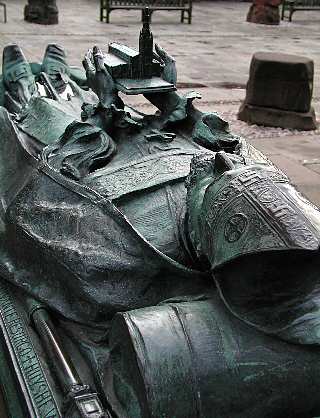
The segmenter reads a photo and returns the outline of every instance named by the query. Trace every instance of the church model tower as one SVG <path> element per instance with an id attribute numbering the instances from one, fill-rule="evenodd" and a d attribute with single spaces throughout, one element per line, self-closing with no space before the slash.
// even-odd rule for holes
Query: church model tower
<path id="1" fill-rule="evenodd" d="M 171 91 L 176 89 L 174 85 L 165 81 L 161 77 L 163 66 L 158 60 L 154 58 L 153 45 L 153 36 L 150 29 L 151 11 L 147 6 L 142 12 L 142 18 L 143 26 L 140 32 L 139 41 L 139 51 L 118 43 L 110 43 L 108 53 L 104 55 L 104 63 L 109 72 L 115 80 L 117 89 L 127 94 L 144 94 L 150 92 L 158 92 Z"/>
<path id="2" fill-rule="evenodd" d="M 142 12 L 142 18 L 143 26 L 140 32 L 139 41 L 139 49 L 140 71 L 140 78 L 148 78 L 152 77 L 153 73 L 153 36 L 150 30 L 150 26 L 151 14 L 149 8 L 145 8 Z"/>

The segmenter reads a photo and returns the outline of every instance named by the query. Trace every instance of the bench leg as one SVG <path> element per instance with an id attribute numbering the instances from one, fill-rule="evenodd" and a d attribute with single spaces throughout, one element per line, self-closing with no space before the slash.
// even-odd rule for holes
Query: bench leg
<path id="1" fill-rule="evenodd" d="M 282 6 L 281 16 L 281 20 L 284 20 L 285 6 L 285 1 L 283 1 Z"/>
<path id="2" fill-rule="evenodd" d="M 289 20 L 289 22 L 292 22 L 292 16 L 295 10 L 294 9 L 292 4 L 290 7 Z"/>
<path id="3" fill-rule="evenodd" d="M 181 23 L 185 23 L 184 22 L 186 19 L 185 13 L 187 13 L 188 24 L 191 24 L 192 18 L 192 10 L 182 10 L 181 13 Z"/>
<path id="4" fill-rule="evenodd" d="M 104 15 L 105 5 L 104 0 L 100 0 L 100 21 L 103 22 L 104 20 Z"/>
<path id="5" fill-rule="evenodd" d="M 188 24 L 191 24 L 192 18 L 192 10 L 188 10 L 187 12 L 188 16 Z"/>

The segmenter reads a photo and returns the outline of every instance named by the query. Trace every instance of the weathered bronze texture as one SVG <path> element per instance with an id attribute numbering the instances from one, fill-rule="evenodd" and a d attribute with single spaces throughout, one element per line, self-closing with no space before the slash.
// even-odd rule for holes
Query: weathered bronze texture
<path id="1" fill-rule="evenodd" d="M 233 316 L 226 314 L 225 306 L 217 294 L 213 298 L 184 302 L 173 301 L 156 307 L 140 309 L 116 315 L 110 338 L 111 362 L 114 373 L 120 378 L 115 380 L 114 389 L 122 405 L 135 416 L 143 418 L 150 416 L 173 416 L 177 418 L 212 417 L 223 417 L 228 415 L 232 409 L 238 418 L 272 416 L 303 416 L 305 410 L 301 403 L 301 381 L 309 388 L 304 394 L 313 407 L 316 394 L 316 386 L 313 382 L 319 372 L 318 353 L 311 350 L 307 356 L 300 350 L 299 346 L 276 339 L 259 332 Z M 269 396 L 273 393 L 272 384 L 282 396 Z"/>
<path id="2" fill-rule="evenodd" d="M 200 95 L 194 92 L 182 96 L 176 91 L 177 75 L 174 59 L 157 44 L 154 51 L 147 10 L 138 51 L 113 43 L 105 55 L 96 45 L 84 56 L 84 70 L 69 67 L 63 49 L 54 43 L 48 46 L 41 63 L 29 63 L 17 44 L 4 48 L 0 100 L 0 217 L 0 381 L 9 417 L 18 418 L 103 418 L 161 418 L 298 417 L 312 418 L 320 414 L 319 385 L 319 273 L 320 211 L 297 192 L 285 175 L 244 139 L 230 132 L 228 124 L 214 112 L 203 113 L 192 104 Z M 134 91 L 122 89 L 127 94 L 142 94 L 159 110 L 153 115 L 146 115 L 125 104 L 120 86 L 128 85 L 128 80 L 138 86 Z M 157 77 L 157 90 L 146 88 Z"/>
<path id="3" fill-rule="evenodd" d="M 108 54 L 104 54 L 100 57 L 104 62 L 105 66 L 116 82 L 116 89 L 126 94 L 138 94 L 157 93 L 167 91 L 171 91 L 176 89 L 174 84 L 160 77 L 164 66 L 159 47 L 156 47 L 159 55 L 154 54 L 153 36 L 150 30 L 151 11 L 146 7 L 143 11 L 143 26 L 139 38 L 139 52 L 133 49 L 123 45 L 114 42 L 110 44 Z"/>

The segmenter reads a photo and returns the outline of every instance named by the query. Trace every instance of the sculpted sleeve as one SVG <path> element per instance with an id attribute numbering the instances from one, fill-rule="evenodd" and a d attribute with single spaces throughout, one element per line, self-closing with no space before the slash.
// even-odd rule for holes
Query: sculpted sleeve
<path id="1" fill-rule="evenodd" d="M 286 340 L 304 344 L 320 344 L 320 304 L 319 249 L 320 227 L 320 211 L 296 191 L 285 175 L 266 160 L 257 162 L 248 157 L 252 149 L 246 156 L 237 156 L 218 153 L 214 159 L 195 159 L 192 164 L 191 173 L 187 183 L 188 191 L 188 221 L 190 239 L 198 256 L 211 266 L 213 276 L 221 296 L 230 311 L 242 320 L 267 333 L 279 336 Z"/>

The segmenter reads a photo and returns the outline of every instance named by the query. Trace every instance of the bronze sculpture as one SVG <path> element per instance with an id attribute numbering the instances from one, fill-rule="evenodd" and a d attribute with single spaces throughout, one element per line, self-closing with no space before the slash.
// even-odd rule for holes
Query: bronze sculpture
<path id="1" fill-rule="evenodd" d="M 125 47 L 117 47 L 104 54 L 96 47 L 87 53 L 84 60 L 86 75 L 68 66 L 62 49 L 54 44 L 48 47 L 42 64 L 28 64 L 20 49 L 13 45 L 4 49 L 1 121 L 0 184 L 2 224 L 0 307 L 3 350 L 1 354 L 6 373 L 0 372 L 1 385 L 7 397 L 8 413 L 16 417 L 182 417 L 313 417 L 319 413 L 318 317 L 319 211 L 291 186 L 286 176 L 263 155 L 241 138 L 229 132 L 228 124 L 215 113 L 202 113 L 191 104 L 198 94 L 179 96 L 175 90 L 176 72 L 174 60 L 158 45 L 153 57 L 142 56 Z M 154 116 L 147 115 L 125 106 L 119 88 L 127 94 L 140 92 L 160 110 Z M 141 78 L 131 79 L 131 57 L 137 57 L 138 71 L 144 65 Z M 145 51 L 144 36 L 149 38 L 147 10 L 140 51 Z"/>

